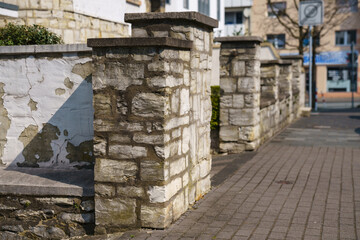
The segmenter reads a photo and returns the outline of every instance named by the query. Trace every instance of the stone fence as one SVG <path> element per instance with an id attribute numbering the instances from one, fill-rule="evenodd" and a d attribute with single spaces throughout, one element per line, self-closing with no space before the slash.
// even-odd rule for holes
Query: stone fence
<path id="1" fill-rule="evenodd" d="M 263 39 L 256 37 L 222 37 L 214 40 L 221 43 L 220 60 L 220 86 L 221 90 L 220 101 L 220 152 L 231 153 L 236 153 L 256 149 L 263 142 L 296 118 L 300 116 L 300 108 L 303 104 L 300 99 L 300 89 L 305 86 L 300 85 L 301 61 L 301 57 L 295 56 L 284 57 L 285 59 L 265 61 L 260 61 L 260 44 Z"/>
<path id="2" fill-rule="evenodd" d="M 133 38 L 111 39 L 90 39 L 87 44 L 93 48 L 93 59 L 94 73 L 93 78 L 94 104 L 94 153 L 96 161 L 95 168 L 95 205 L 96 233 L 104 233 L 118 231 L 123 228 L 145 227 L 152 228 L 165 228 L 187 210 L 188 206 L 204 195 L 210 188 L 211 157 L 210 152 L 210 123 L 211 113 L 210 90 L 211 62 L 213 36 L 212 29 L 217 26 L 217 21 L 198 13 L 187 12 L 185 13 L 171 13 L 130 14 L 125 16 L 126 21 L 132 23 Z"/>
<path id="3" fill-rule="evenodd" d="M 0 47 L 0 122 L 2 127 L 0 133 L 0 162 L 9 167 L 92 168 L 94 163 L 94 195 L 77 195 L 78 204 L 95 201 L 93 209 L 74 211 L 74 214 L 87 214 L 88 220 L 81 223 L 91 226 L 95 220 L 95 233 L 104 234 L 131 228 L 165 228 L 182 215 L 188 207 L 210 190 L 211 156 L 210 152 L 211 82 L 212 64 L 213 28 L 217 27 L 217 21 L 201 14 L 193 12 L 171 13 L 127 14 L 124 19 L 132 25 L 132 38 L 88 39 L 88 47 L 79 45 Z M 220 148 L 222 152 L 233 153 L 256 149 L 263 142 L 298 116 L 302 101 L 303 87 L 300 83 L 301 58 L 291 57 L 274 61 L 260 61 L 260 44 L 263 39 L 256 37 L 229 37 L 215 39 L 221 43 L 220 56 L 220 85 L 221 89 L 220 108 Z M 7 215 L 13 216 L 9 209 Z"/>

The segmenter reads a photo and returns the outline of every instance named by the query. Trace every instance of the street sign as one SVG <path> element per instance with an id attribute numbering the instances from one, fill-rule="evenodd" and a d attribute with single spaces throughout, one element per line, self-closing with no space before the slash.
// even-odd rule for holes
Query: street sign
<path id="1" fill-rule="evenodd" d="M 305 1 L 300 1 L 299 14 L 299 25 L 302 26 L 314 26 L 319 25 L 323 23 L 324 13 L 323 1 L 321 0 L 307 0 Z"/>

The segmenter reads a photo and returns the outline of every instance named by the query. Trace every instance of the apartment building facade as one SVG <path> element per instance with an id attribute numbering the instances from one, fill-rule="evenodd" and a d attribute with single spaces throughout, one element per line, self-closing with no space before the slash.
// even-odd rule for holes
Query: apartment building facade
<path id="1" fill-rule="evenodd" d="M 348 63 L 348 57 L 350 50 L 351 43 L 354 42 L 357 53 L 360 51 L 360 15 L 359 11 L 360 5 L 357 0 L 335 0 L 331 1 L 324 1 L 325 11 L 331 11 L 337 15 L 330 21 L 325 15 L 325 26 L 322 33 L 327 33 L 322 35 L 317 43 L 316 70 L 316 84 L 319 97 L 332 98 L 350 98 L 352 89 L 355 93 L 355 97 L 360 98 L 360 80 L 359 67 L 357 67 L 357 73 L 355 77 L 355 82 L 351 83 L 351 75 Z M 241 34 L 247 34 L 261 37 L 265 40 L 272 43 L 281 55 L 298 54 L 297 46 L 299 45 L 299 40 L 291 36 L 284 26 L 280 24 L 273 11 L 285 11 L 293 19 L 297 22 L 298 16 L 298 10 L 293 0 L 275 0 L 272 7 L 267 4 L 267 0 L 259 0 L 255 1 L 247 0 L 225 0 L 225 29 L 230 29 L 236 24 L 241 23 L 244 30 Z M 303 42 L 304 50 L 304 65 L 306 69 L 309 63 L 308 46 L 308 42 L 306 38 Z M 239 32 L 229 30 L 227 35 L 234 35 Z"/>
<path id="2" fill-rule="evenodd" d="M 219 28 L 215 30 L 219 35 L 223 26 L 224 12 L 224 0 L 198 0 L 196 1 L 184 0 L 89 0 L 3 0 L 0 4 L 0 28 L 11 22 L 22 25 L 28 25 L 37 24 L 48 28 L 63 37 L 64 43 L 86 43 L 88 38 L 126 37 L 130 35 L 130 25 L 124 22 L 124 17 L 125 13 L 141 13 L 152 11 L 151 6 L 159 5 L 162 8 L 158 11 L 174 12 L 187 11 L 197 11 L 220 21 Z"/>

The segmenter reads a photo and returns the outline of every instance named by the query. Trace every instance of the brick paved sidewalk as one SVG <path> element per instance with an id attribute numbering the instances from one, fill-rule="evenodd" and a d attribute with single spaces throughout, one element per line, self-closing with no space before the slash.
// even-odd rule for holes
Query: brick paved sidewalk
<path id="1" fill-rule="evenodd" d="M 336 126 L 336 122 L 332 121 L 329 127 L 316 128 L 310 121 L 326 123 L 326 114 L 320 116 L 323 120 L 313 117 L 309 119 L 303 119 L 296 123 L 260 149 L 254 157 L 246 162 L 228 179 L 209 193 L 190 210 L 168 229 L 162 231 L 156 230 L 144 230 L 126 233 L 122 236 L 113 239 L 247 239 L 322 239 L 326 240 L 337 239 L 360 239 L 360 143 L 360 136 L 356 129 L 360 124 L 360 114 L 351 113 L 352 118 L 345 116 L 347 120 L 352 119 L 352 124 Z M 329 138 L 331 138 L 335 144 L 329 144 Z M 312 141 L 317 144 L 308 144 Z"/>

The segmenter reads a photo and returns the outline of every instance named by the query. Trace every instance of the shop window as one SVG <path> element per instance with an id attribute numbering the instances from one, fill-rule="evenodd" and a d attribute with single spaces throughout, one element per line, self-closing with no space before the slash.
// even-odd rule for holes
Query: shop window
<path id="1" fill-rule="evenodd" d="M 345 67 L 328 67 L 327 72 L 327 91 L 330 92 L 350 92 L 351 90 L 351 76 L 349 68 Z M 356 86 L 353 86 L 354 89 L 356 89 Z M 356 80 L 356 75 L 355 78 Z"/>
<path id="2" fill-rule="evenodd" d="M 336 31 L 335 35 L 336 39 L 335 38 L 336 44 L 336 45 L 345 46 L 349 45 L 353 42 L 356 43 L 356 30 L 349 30 L 345 31 Z"/>
<path id="3" fill-rule="evenodd" d="M 275 48 L 280 49 L 286 48 L 285 47 L 285 34 L 273 34 L 271 35 L 267 35 L 267 41 L 273 44 Z"/>
<path id="4" fill-rule="evenodd" d="M 275 17 L 276 15 L 280 16 L 284 14 L 286 10 L 286 2 L 278 2 L 274 3 L 268 4 L 268 16 L 271 17 Z"/>

